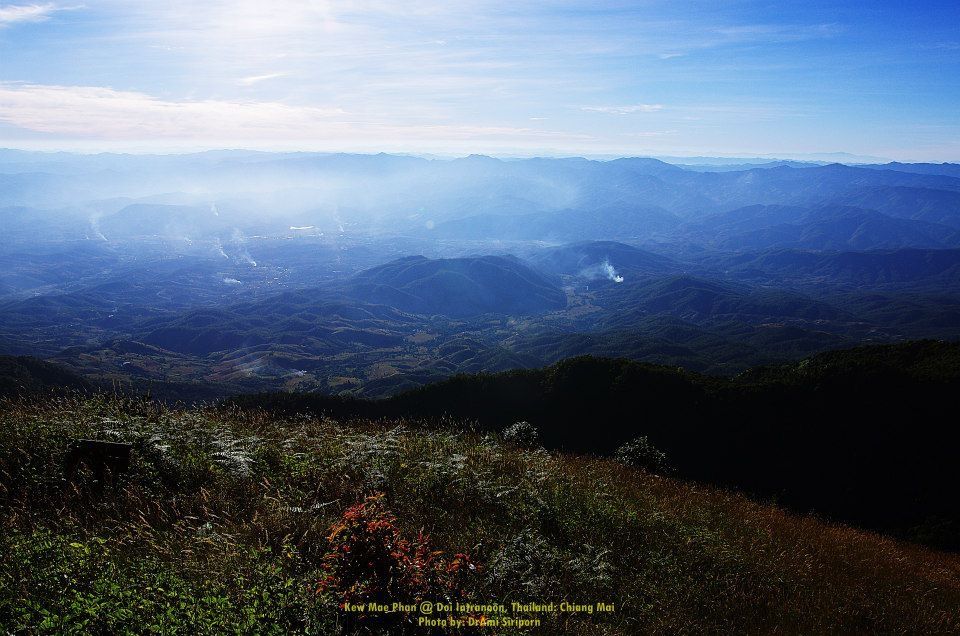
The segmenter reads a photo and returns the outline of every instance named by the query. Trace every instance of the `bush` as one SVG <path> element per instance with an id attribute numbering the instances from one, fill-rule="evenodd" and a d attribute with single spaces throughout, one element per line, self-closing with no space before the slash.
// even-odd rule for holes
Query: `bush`
<path id="1" fill-rule="evenodd" d="M 503 432 L 503 436 L 504 440 L 517 446 L 523 448 L 534 448 L 539 446 L 539 442 L 540 434 L 538 429 L 532 424 L 526 421 L 519 421 L 508 427 Z"/>
<path id="2" fill-rule="evenodd" d="M 348 605 L 365 605 L 371 603 L 389 606 L 398 603 L 407 606 L 417 605 L 423 600 L 459 601 L 465 599 L 465 593 L 478 569 L 467 554 L 458 553 L 450 560 L 441 551 L 431 549 L 429 537 L 421 531 L 413 541 L 403 537 L 397 525 L 397 519 L 386 507 L 383 493 L 368 496 L 363 502 L 348 508 L 331 528 L 328 538 L 329 551 L 324 558 L 318 593 L 333 598 L 343 610 Z M 366 611 L 359 613 L 343 612 L 348 630 L 359 625 L 390 629 L 391 633 L 412 625 L 413 616 L 404 610 L 383 613 Z"/>
<path id="3" fill-rule="evenodd" d="M 623 444 L 615 451 L 614 458 L 621 463 L 642 469 L 652 473 L 669 473 L 670 469 L 666 454 L 655 447 L 646 436 L 639 436 Z"/>

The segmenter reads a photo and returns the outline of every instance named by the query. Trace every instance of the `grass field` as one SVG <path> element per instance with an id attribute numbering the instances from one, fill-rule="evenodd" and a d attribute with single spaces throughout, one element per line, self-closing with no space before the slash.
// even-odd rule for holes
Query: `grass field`
<path id="1" fill-rule="evenodd" d="M 205 408 L 179 410 L 106 396 L 3 403 L 0 419 L 0 631 L 14 633 L 451 633 L 455 629 L 418 626 L 420 610 L 389 613 L 343 611 L 342 602 L 436 602 L 609 604 L 611 612 L 508 612 L 509 617 L 541 621 L 528 632 L 545 634 L 732 633 L 960 633 L 960 558 L 794 514 L 728 492 L 681 482 L 607 460 L 549 453 L 535 447 L 525 449 L 454 424 L 427 430 L 405 421 L 339 422 L 321 418 L 275 418 L 262 412 Z M 61 469 L 69 440 L 93 438 L 133 443 L 131 470 L 101 489 L 84 469 L 68 484 Z M 486 627 L 463 633 L 512 634 L 525 629 Z"/>

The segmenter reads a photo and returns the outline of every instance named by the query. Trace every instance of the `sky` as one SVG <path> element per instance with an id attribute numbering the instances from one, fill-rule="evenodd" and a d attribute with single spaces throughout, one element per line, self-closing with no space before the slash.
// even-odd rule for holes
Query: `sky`
<path id="1" fill-rule="evenodd" d="M 467 154 L 798 156 L 836 152 L 909 161 L 960 161 L 960 2 L 855 1 L 641 0 L 626 2 L 559 0 L 496 1 L 356 0 L 91 0 L 6 3 L 0 0 L 0 147 L 54 150 L 172 151 L 217 148 Z"/>

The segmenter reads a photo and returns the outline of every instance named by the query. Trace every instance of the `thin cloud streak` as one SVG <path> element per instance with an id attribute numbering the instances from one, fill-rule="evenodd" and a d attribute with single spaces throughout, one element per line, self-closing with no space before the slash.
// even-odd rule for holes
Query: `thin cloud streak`
<path id="1" fill-rule="evenodd" d="M 635 113 L 651 113 L 663 110 L 664 106 L 660 104 L 637 104 L 633 105 L 609 106 L 587 106 L 581 107 L 581 110 L 589 112 L 596 112 L 610 114 L 623 115 Z"/>
<path id="2" fill-rule="evenodd" d="M 4 5 L 0 6 L 0 28 L 2 28 L 16 23 L 40 22 L 49 19 L 50 15 L 57 11 L 67 9 L 58 7 L 52 3 L 46 3 L 42 4 L 16 5 Z"/>
<path id="3" fill-rule="evenodd" d="M 266 81 L 285 77 L 289 76 L 289 73 L 272 73 L 268 74 L 246 77 L 238 80 L 238 84 L 242 86 L 251 86 Z"/>

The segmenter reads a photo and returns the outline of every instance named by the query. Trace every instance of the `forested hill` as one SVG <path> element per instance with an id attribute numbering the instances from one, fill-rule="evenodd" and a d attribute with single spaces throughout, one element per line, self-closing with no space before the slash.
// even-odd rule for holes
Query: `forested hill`
<path id="1" fill-rule="evenodd" d="M 78 375 L 62 366 L 26 356 L 0 356 L 0 397 L 25 392 L 34 392 L 51 389 L 92 389 L 93 385 Z"/>

